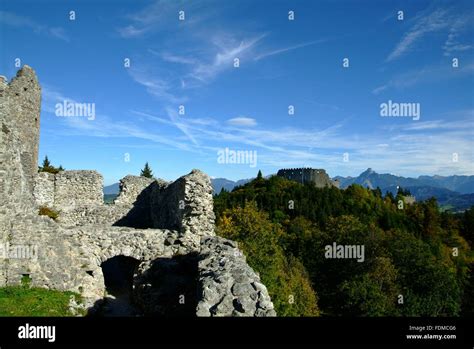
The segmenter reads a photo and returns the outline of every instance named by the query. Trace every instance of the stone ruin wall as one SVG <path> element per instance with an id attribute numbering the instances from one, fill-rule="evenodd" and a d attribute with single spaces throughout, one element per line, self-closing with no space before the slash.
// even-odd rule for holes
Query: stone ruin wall
<path id="1" fill-rule="evenodd" d="M 193 170 L 189 175 L 183 176 L 171 184 L 162 180 L 129 175 L 120 180 L 120 192 L 112 205 L 105 204 L 103 200 L 103 177 L 95 171 L 62 171 L 57 174 L 45 173 L 39 173 L 35 182 L 34 195 L 37 206 L 46 206 L 59 212 L 58 223 L 67 226 L 78 226 L 86 224 L 105 224 L 137 227 L 141 228 L 176 229 L 184 234 L 189 233 L 199 236 L 204 235 L 214 235 L 214 218 L 212 192 L 210 179 L 198 170 Z"/>
<path id="2" fill-rule="evenodd" d="M 283 177 L 289 180 L 295 181 L 303 184 L 306 183 L 311 183 L 319 188 L 335 186 L 335 187 L 339 187 L 339 181 L 332 181 L 324 169 L 300 168 L 293 168 L 291 169 L 282 169 L 278 171 L 277 176 Z"/>
<path id="3" fill-rule="evenodd" d="M 104 205 L 102 197 L 102 178 L 96 171 L 65 171 L 56 175 L 38 174 L 33 197 L 33 180 L 38 167 L 29 154 L 37 154 L 37 144 L 25 146 L 25 140 L 37 132 L 23 129 L 28 120 L 39 121 L 40 90 L 34 71 L 26 65 L 9 84 L 0 78 L 0 243 L 4 246 L 31 248 L 28 257 L 9 256 L 0 259 L 0 287 L 20 284 L 23 277 L 28 276 L 33 286 L 81 293 L 87 307 L 93 307 L 101 302 L 105 291 L 104 279 L 101 264 L 112 257 L 121 255 L 135 258 L 140 264 L 139 270 L 144 276 L 154 261 L 195 254 L 197 259 L 197 277 L 198 297 L 195 312 L 198 316 L 275 316 L 274 310 L 266 289 L 255 272 L 248 265 L 235 243 L 213 235 L 214 220 L 211 183 L 208 175 L 196 170 L 169 185 L 156 181 L 149 182 L 132 176 L 124 181 L 124 189 L 114 205 Z M 112 226 L 114 221 L 126 217 L 138 206 L 138 211 L 148 210 L 152 226 L 143 229 L 127 226 Z M 38 216 L 38 204 L 55 207 L 64 206 L 63 219 L 69 216 L 70 222 L 57 222 L 45 216 Z M 138 274 L 135 287 L 145 300 L 148 295 Z M 23 96 L 17 96 L 15 91 L 23 91 Z M 18 112 L 22 121 L 17 123 Z M 146 198 L 142 205 L 141 198 Z"/>
<path id="4" fill-rule="evenodd" d="M 11 120 L 18 131 L 16 135 L 19 141 L 17 149 L 20 153 L 20 158 L 27 183 L 32 188 L 33 184 L 33 180 L 36 175 L 38 166 L 37 164 L 39 143 L 39 131 L 41 96 L 41 89 L 34 72 L 30 67 L 26 66 L 20 70 L 8 85 L 4 77 L 0 77 L 0 90 L 2 102 L 5 108 L 3 115 Z"/>
<path id="5" fill-rule="evenodd" d="M 34 71 L 26 65 L 9 84 L 6 79 L 0 75 L 0 244 L 4 247 L 6 243 L 12 240 L 12 227 L 18 215 L 27 215 L 33 213 L 33 198 L 31 194 L 32 180 L 36 171 L 36 160 L 37 156 L 39 128 L 36 128 L 36 122 L 39 122 L 40 90 Z M 8 281 L 7 267 L 8 259 L 0 259 L 0 286 Z"/>
<path id="6" fill-rule="evenodd" d="M 95 171 L 77 170 L 72 171 L 62 171 L 56 174 L 44 172 L 39 172 L 35 180 L 33 195 L 38 206 L 45 206 L 55 209 L 67 210 L 76 207 L 86 205 L 101 205 L 103 202 L 103 180 L 102 175 Z"/>

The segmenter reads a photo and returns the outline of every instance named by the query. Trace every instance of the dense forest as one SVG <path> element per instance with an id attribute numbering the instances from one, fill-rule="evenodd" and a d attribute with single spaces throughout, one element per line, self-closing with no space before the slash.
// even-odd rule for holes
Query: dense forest
<path id="1" fill-rule="evenodd" d="M 223 190 L 213 199 L 217 221 L 217 234 L 237 241 L 247 257 L 247 261 L 259 274 L 269 291 L 279 316 L 472 316 L 474 312 L 474 261 L 472 251 L 474 224 L 474 207 L 460 214 L 441 212 L 435 199 L 409 204 L 405 198 L 410 194 L 401 188 L 396 195 L 353 185 L 344 190 L 333 187 L 317 188 L 309 184 L 305 185 L 275 176 L 265 179 L 260 172 L 256 179 L 229 192 Z M 352 259 L 326 259 L 326 245 L 364 245 L 365 257 L 363 262 Z"/>

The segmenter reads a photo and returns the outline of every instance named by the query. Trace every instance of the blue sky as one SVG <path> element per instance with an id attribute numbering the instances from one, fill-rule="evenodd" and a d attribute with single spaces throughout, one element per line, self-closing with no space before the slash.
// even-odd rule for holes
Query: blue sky
<path id="1" fill-rule="evenodd" d="M 474 174 L 474 3 L 470 1 L 178 1 L 29 1 L 2 1 L 0 11 L 0 73 L 10 78 L 16 74 L 15 59 L 36 69 L 42 89 L 40 160 L 46 153 L 54 164 L 70 169 L 96 169 L 104 175 L 105 183 L 110 184 L 128 174 L 138 174 L 145 162 L 149 162 L 156 176 L 171 181 L 197 167 L 212 176 L 239 179 L 255 176 L 259 168 L 266 175 L 285 167 L 305 167 L 325 168 L 330 175 L 357 175 L 369 166 L 377 171 L 409 176 L 424 174 Z M 421 113 L 419 121 L 409 117 L 380 117 L 380 104 L 390 101 L 402 103 L 419 103 Z M 56 116 L 54 107 L 65 100 L 80 103 L 94 103 L 96 116 L 92 121 L 83 116 Z M 257 165 L 218 163 L 218 150 L 226 149 L 257 152 Z M 287 20 L 289 10 L 295 11 L 294 21 Z M 179 21 L 178 14 L 185 10 L 185 21 Z M 295 107 L 294 115 L 288 115 L 288 105 Z M 397 20 L 398 11 L 404 11 L 404 20 Z M 185 107 L 185 115 L 178 114 L 180 104 Z M 343 67 L 343 58 L 349 58 L 349 67 Z M 70 11 L 75 11 L 76 20 L 70 21 Z M 457 58 L 460 66 L 452 67 L 453 58 Z M 234 67 L 234 58 L 239 58 L 240 67 Z M 123 66 L 126 58 L 130 58 L 130 67 Z"/>

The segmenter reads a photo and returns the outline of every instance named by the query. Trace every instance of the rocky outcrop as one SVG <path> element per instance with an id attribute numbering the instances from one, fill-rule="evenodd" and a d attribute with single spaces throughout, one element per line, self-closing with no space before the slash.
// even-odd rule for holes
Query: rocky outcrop
<path id="1" fill-rule="evenodd" d="M 266 288 L 261 282 L 259 277 L 246 262 L 243 254 L 238 248 L 236 242 L 218 237 L 207 237 L 202 240 L 200 253 L 201 259 L 198 264 L 199 274 L 199 287 L 202 293 L 201 298 L 197 306 L 197 316 L 275 316 L 276 314 Z"/>
<path id="2" fill-rule="evenodd" d="M 102 196 L 102 176 L 94 171 L 64 171 L 54 175 L 37 172 L 37 156 L 39 125 L 40 88 L 33 70 L 25 66 L 9 84 L 0 77 L 0 240 L 5 258 L 0 259 L 0 286 L 17 285 L 27 276 L 33 286 L 78 292 L 83 296 L 87 308 L 96 309 L 103 301 L 106 288 L 104 264 L 117 257 L 126 257 L 135 260 L 137 267 L 132 271 L 133 299 L 145 315 L 250 316 L 270 316 L 275 314 L 267 291 L 234 243 L 214 236 L 214 220 L 212 190 L 209 176 L 197 169 L 169 184 L 162 181 L 127 175 L 122 181 L 122 191 L 113 205 L 105 205 Z M 37 214 L 40 204 L 60 211 L 58 221 Z"/>

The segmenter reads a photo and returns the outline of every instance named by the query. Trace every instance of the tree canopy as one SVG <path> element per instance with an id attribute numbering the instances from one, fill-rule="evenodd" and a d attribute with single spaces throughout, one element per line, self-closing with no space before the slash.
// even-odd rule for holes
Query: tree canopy
<path id="1" fill-rule="evenodd" d="M 214 199 L 218 234 L 238 241 L 250 264 L 261 276 L 269 291 L 279 315 L 300 316 L 330 315 L 335 316 L 457 316 L 461 314 L 473 314 L 473 301 L 468 298 L 474 293 L 473 256 L 471 250 L 474 207 L 462 214 L 441 212 L 435 199 L 399 206 L 399 200 L 410 192 L 401 189 L 395 197 L 388 192 L 384 197 L 379 189 L 371 190 L 358 185 L 352 185 L 344 190 L 333 187 L 317 188 L 309 184 L 302 184 L 274 176 L 267 179 L 260 177 L 230 192 L 222 191 Z M 325 256 L 325 247 L 334 244 L 345 246 L 364 246 L 365 256 L 363 263 L 353 259 L 330 259 Z M 293 303 L 289 303 L 289 296 L 293 295 Z"/>

